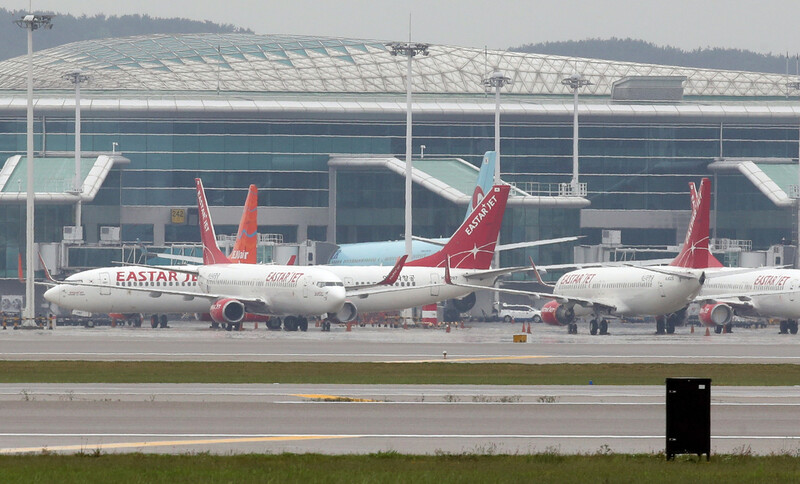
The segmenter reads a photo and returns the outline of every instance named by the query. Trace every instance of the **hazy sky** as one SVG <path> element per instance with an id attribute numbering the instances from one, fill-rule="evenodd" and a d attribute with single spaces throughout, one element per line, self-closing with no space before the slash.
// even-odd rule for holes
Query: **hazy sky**
<path id="1" fill-rule="evenodd" d="M 800 2 L 792 0 L 593 0 L 518 0 L 493 1 L 489 0 L 259 0 L 135 0 L 130 2 L 94 0 L 32 0 L 34 10 L 49 10 L 76 15 L 104 13 L 110 15 L 139 13 L 157 17 L 179 17 L 233 24 L 260 33 L 304 34 L 386 40 L 406 40 L 410 14 L 414 41 L 474 47 L 504 48 L 535 42 L 592 38 L 627 37 L 688 49 L 703 47 L 731 47 L 763 52 L 800 52 Z M 30 0 L 0 0 L 0 6 L 11 9 L 27 9 Z"/>

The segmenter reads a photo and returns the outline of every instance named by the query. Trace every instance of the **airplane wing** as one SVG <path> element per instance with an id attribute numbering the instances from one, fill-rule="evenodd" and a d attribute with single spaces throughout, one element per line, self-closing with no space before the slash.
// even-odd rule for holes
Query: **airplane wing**
<path id="1" fill-rule="evenodd" d="M 556 244 L 578 240 L 584 236 L 571 236 L 569 237 L 565 237 L 524 242 L 509 244 L 503 244 L 496 246 L 495 250 L 500 251 L 511 250 L 521 248 L 532 247 Z M 413 236 L 412 239 L 441 246 L 445 245 L 449 239 L 432 239 L 415 236 Z"/>
<path id="2" fill-rule="evenodd" d="M 167 289 L 162 289 L 121 286 L 111 286 L 107 285 L 64 280 L 58 284 L 85 287 L 93 287 L 107 289 L 111 291 L 132 291 L 148 293 L 153 298 L 158 298 L 164 295 L 182 296 L 187 302 L 196 298 L 205 299 L 212 303 L 220 299 L 231 298 L 235 299 L 243 303 L 247 312 L 255 314 L 270 314 L 268 302 L 261 298 L 243 297 L 240 295 L 232 295 L 217 293 L 209 293 L 186 291 Z"/>
<path id="3" fill-rule="evenodd" d="M 377 283 L 368 285 L 349 286 L 345 286 L 346 294 L 347 297 L 365 297 L 372 294 L 395 291 L 403 289 L 394 286 L 408 257 L 408 254 L 400 256 L 391 270 L 383 280 Z M 418 285 L 413 288 L 418 288 Z"/>
<path id="4" fill-rule="evenodd" d="M 186 262 L 193 264 L 199 265 L 203 264 L 202 257 L 190 256 L 166 253 L 155 253 L 156 256 L 160 258 L 179 261 Z"/>
<path id="5" fill-rule="evenodd" d="M 584 298 L 564 296 L 556 294 L 540 292 L 501 288 L 463 283 L 459 283 L 453 280 L 450 274 L 449 259 L 445 266 L 445 283 L 467 288 L 488 290 L 508 294 L 521 295 L 531 297 L 535 299 L 548 299 L 557 301 L 561 304 L 579 305 L 585 307 L 594 307 L 600 310 L 608 311 L 612 312 L 616 310 L 615 306 L 600 301 Z M 524 270 L 533 270 L 529 267 L 525 267 Z M 516 269 L 524 269 L 522 268 L 513 268 Z"/>

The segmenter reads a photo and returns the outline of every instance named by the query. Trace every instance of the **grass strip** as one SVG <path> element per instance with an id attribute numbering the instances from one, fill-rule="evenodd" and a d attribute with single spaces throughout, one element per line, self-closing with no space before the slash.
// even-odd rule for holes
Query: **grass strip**
<path id="1" fill-rule="evenodd" d="M 788 364 L 570 364 L 442 363 L 356 363 L 330 362 L 198 362 L 144 361 L 0 361 L 0 383 L 298 383 L 357 384 L 417 384 L 564 385 L 583 385 L 591 383 L 601 385 L 663 385 L 666 377 L 681 377 L 690 376 L 711 378 L 714 385 L 753 386 L 787 386 L 800 384 L 800 365 Z"/>
<path id="2" fill-rule="evenodd" d="M 524 455 L 475 455 L 471 454 L 420 456 L 399 454 L 391 452 L 368 455 L 329 456 L 316 454 L 244 455 L 209 455 L 100 454 L 91 452 L 87 454 L 64 455 L 0 456 L 0 483 L 57 482 L 61 484 L 93 482 L 206 483 L 253 482 L 351 483 L 356 482 L 383 483 L 412 482 L 416 483 L 529 482 L 558 482 L 671 483 L 675 482 L 714 483 L 759 482 L 800 482 L 800 459 L 789 455 L 755 456 L 745 454 L 712 456 L 711 462 L 684 456 L 667 463 L 662 455 L 630 455 L 620 454 L 565 456 L 552 453 Z"/>

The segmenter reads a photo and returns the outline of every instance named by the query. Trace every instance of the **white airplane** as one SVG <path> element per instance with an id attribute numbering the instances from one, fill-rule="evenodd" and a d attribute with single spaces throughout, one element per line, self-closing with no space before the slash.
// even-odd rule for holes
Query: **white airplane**
<path id="1" fill-rule="evenodd" d="M 696 300 L 701 304 L 699 319 L 704 325 L 713 327 L 718 334 L 724 329 L 730 332 L 734 315 L 774 318 L 781 318 L 780 333 L 797 334 L 800 315 L 800 270 L 784 268 L 764 268 L 744 271 L 726 268 L 706 249 L 706 256 L 698 258 L 701 268 L 707 268 L 708 274 L 714 274 L 714 278 L 706 282 Z M 702 180 L 699 194 L 696 190 L 693 183 L 690 187 L 693 199 L 710 199 L 710 182 L 707 178 Z M 702 236 L 708 237 L 709 204 L 699 204 L 701 210 L 700 217 L 706 220 L 705 226 L 700 226 Z"/>
<path id="2" fill-rule="evenodd" d="M 339 321 L 345 322 L 354 320 L 359 313 L 391 311 L 421 306 L 467 295 L 474 290 L 493 286 L 499 276 L 531 268 L 510 268 L 489 270 L 493 256 L 510 189 L 509 185 L 496 185 L 491 188 L 486 195 L 443 247 L 438 251 L 428 256 L 405 264 L 393 288 L 348 298 L 336 316 Z M 361 286 L 373 284 L 384 277 L 385 268 L 378 266 L 316 266 L 325 268 L 342 279 L 346 286 Z M 446 260 L 451 260 L 452 271 L 460 280 L 469 281 L 472 285 L 468 288 L 447 284 L 443 279 Z M 330 321 L 326 320 L 323 329 L 329 328 Z"/>
<path id="3" fill-rule="evenodd" d="M 666 267 L 600 267 L 575 270 L 562 275 L 553 287 L 553 294 L 547 293 L 495 288 L 496 291 L 551 300 L 542 307 L 541 317 L 544 322 L 554 325 L 567 325 L 569 334 L 577 333 L 577 318 L 589 318 L 590 334 L 607 334 L 608 326 L 607 316 L 623 317 L 630 316 L 656 316 L 658 332 L 673 332 L 674 328 L 667 327 L 668 321 L 666 316 L 684 309 L 698 294 L 706 279 L 705 271 L 699 269 L 701 253 L 705 258 L 708 245 L 708 237 L 698 237 L 698 220 L 693 214 L 682 252 Z M 453 273 L 450 283 L 473 288 Z M 534 266 L 534 271 L 540 283 L 545 285 Z"/>
<path id="4" fill-rule="evenodd" d="M 111 296 L 111 287 L 139 287 L 174 288 L 194 292 L 198 291 L 196 275 L 177 271 L 185 270 L 187 266 L 165 266 L 155 267 L 134 265 L 121 267 L 105 267 L 80 272 L 68 277 L 63 282 L 53 280 L 45 268 L 48 278 L 56 287 L 49 290 L 44 295 L 47 300 L 64 308 L 96 313 L 110 314 L 114 318 L 129 322 L 135 326 L 142 326 L 142 315 L 150 315 L 151 327 L 167 327 L 167 313 L 195 313 L 206 319 L 211 305 L 207 300 L 176 295 L 148 296 L 137 294 L 138 298 L 119 299 Z M 257 226 L 257 189 L 255 185 L 250 185 L 237 233 L 237 237 L 230 256 L 231 262 L 252 264 L 256 262 Z M 68 284 L 70 281 L 108 286 L 97 290 Z M 248 319 L 260 320 L 267 319 L 248 314 Z M 202 263 L 202 259 L 194 262 Z"/>
<path id="5" fill-rule="evenodd" d="M 242 264 L 234 263 L 219 250 L 201 180 L 197 179 L 198 207 L 204 265 L 197 267 L 183 266 L 166 269 L 144 266 L 122 269 L 112 278 L 108 270 L 99 269 L 74 275 L 45 293 L 46 299 L 63 307 L 94 312 L 118 313 L 155 312 L 208 312 L 213 321 L 228 325 L 239 325 L 247 314 L 283 317 L 286 329 L 307 329 L 307 317 L 323 314 L 335 314 L 342 309 L 348 293 L 341 279 L 321 267 Z M 352 288 L 350 296 L 369 295 L 374 285 L 390 285 L 395 282 L 405 260 L 403 257 L 385 277 L 374 284 Z"/>

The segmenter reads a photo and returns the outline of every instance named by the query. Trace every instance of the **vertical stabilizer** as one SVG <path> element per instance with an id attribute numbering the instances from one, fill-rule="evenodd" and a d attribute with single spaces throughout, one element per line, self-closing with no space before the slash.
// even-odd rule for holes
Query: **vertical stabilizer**
<path id="1" fill-rule="evenodd" d="M 492 151 L 487 151 L 484 155 L 478 176 L 475 188 L 473 192 L 471 202 L 468 206 L 464 219 L 468 218 L 475 208 L 482 200 L 485 194 L 489 192 L 494 183 L 494 174 L 496 162 L 496 152 Z"/>
<path id="2" fill-rule="evenodd" d="M 199 227 L 201 232 L 201 239 L 203 246 L 203 263 L 207 265 L 225 263 L 230 263 L 230 260 L 222 253 L 217 244 L 216 235 L 210 215 L 206 198 L 203 186 L 201 179 L 196 178 L 196 183 L 198 206 Z"/>
<path id="3" fill-rule="evenodd" d="M 257 244 L 258 240 L 257 233 L 258 191 L 256 186 L 251 184 L 249 188 L 247 197 L 237 233 L 236 241 L 229 257 L 231 262 L 238 263 L 255 264 L 257 261 Z"/>
<path id="4" fill-rule="evenodd" d="M 407 263 L 406 266 L 443 267 L 448 257 L 452 268 L 469 269 L 486 269 L 490 267 L 503 218 L 510 189 L 510 185 L 496 185 L 491 188 L 482 201 L 471 213 L 441 250 L 429 256 Z"/>
<path id="5" fill-rule="evenodd" d="M 700 186 L 700 191 L 696 190 L 694 183 L 689 183 L 692 212 L 684 243 L 679 254 L 669 265 L 673 266 L 701 269 L 711 267 L 720 267 L 724 266 L 711 254 L 709 247 L 710 203 L 710 187 L 711 183 L 708 178 L 702 178 Z"/>

